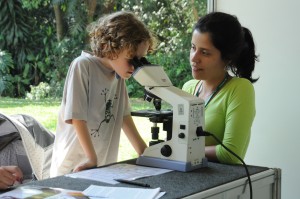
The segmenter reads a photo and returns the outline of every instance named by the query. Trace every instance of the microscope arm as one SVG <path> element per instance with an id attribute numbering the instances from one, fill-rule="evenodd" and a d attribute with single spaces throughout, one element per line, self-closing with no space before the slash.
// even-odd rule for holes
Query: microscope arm
<path id="1" fill-rule="evenodd" d="M 166 168 L 182 171 L 188 171 L 205 166 L 207 163 L 205 156 L 205 137 L 197 135 L 197 128 L 200 127 L 204 130 L 204 101 L 201 99 L 181 90 L 173 86 L 172 83 L 161 66 L 155 65 L 143 65 L 136 68 L 133 77 L 149 92 L 172 105 L 173 112 L 172 125 L 172 135 L 170 140 L 153 145 L 146 148 L 142 156 L 138 158 L 137 163 L 142 165 Z"/>

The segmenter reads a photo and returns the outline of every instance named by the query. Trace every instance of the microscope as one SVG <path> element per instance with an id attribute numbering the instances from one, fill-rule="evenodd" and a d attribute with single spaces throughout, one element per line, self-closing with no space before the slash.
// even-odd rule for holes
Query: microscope
<path id="1" fill-rule="evenodd" d="M 135 69 L 133 75 L 132 75 L 137 82 L 145 88 L 145 100 L 149 101 L 153 100 L 155 110 L 151 111 L 148 110 L 132 112 L 132 116 L 149 117 L 150 121 L 154 124 L 151 130 L 153 140 L 149 142 L 149 147 L 145 149 L 144 153 L 138 158 L 136 164 L 153 167 L 163 168 L 185 172 L 207 166 L 207 160 L 205 157 L 205 137 L 201 135 L 204 128 L 204 101 L 174 86 L 165 72 L 162 66 L 150 64 L 144 57 L 140 59 L 135 58 L 131 61 Z M 159 140 L 159 128 L 156 123 L 163 123 L 163 130 L 167 132 L 167 137 L 163 140 Z M 168 103 L 172 106 L 172 110 L 161 110 L 161 102 L 162 100 Z"/>

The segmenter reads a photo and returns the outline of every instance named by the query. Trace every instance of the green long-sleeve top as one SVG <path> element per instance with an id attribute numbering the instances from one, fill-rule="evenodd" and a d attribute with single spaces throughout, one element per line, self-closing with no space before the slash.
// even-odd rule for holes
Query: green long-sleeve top
<path id="1" fill-rule="evenodd" d="M 205 130 L 215 135 L 223 144 L 234 152 L 240 157 L 244 159 L 248 146 L 250 140 L 251 128 L 255 115 L 255 94 L 253 85 L 247 79 L 234 77 L 229 81 L 227 82 L 208 104 L 205 109 Z M 218 160 L 222 163 L 226 163 L 231 164 L 240 163 L 238 159 L 232 155 L 213 138 L 210 136 L 205 138 L 206 146 L 216 145 L 216 153 Z M 183 85 L 183 90 L 192 94 L 196 94 L 195 90 L 200 80 L 190 80 Z"/>

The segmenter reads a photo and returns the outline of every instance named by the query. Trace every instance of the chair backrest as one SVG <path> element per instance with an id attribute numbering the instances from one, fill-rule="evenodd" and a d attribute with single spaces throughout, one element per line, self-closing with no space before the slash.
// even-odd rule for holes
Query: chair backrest
<path id="1" fill-rule="evenodd" d="M 51 163 L 53 143 L 54 143 L 54 134 L 41 125 L 36 119 L 28 115 L 20 114 L 15 115 L 7 116 L 0 114 L 3 123 L 3 118 L 11 123 L 21 138 L 27 155 L 34 174 L 38 181 L 39 180 L 49 178 L 49 174 Z"/>
<path id="2" fill-rule="evenodd" d="M 22 170 L 23 174 L 23 178 L 24 182 L 30 181 L 34 178 L 32 168 L 27 155 L 26 151 L 22 142 L 20 134 L 14 125 L 4 116 L 0 114 L 0 165 L 3 166 L 15 165 L 17 166 Z"/>

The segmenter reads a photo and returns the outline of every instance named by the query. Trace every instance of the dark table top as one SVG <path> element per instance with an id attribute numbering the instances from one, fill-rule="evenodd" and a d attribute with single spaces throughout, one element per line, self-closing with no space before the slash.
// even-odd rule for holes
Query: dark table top
<path id="1" fill-rule="evenodd" d="M 188 172 L 184 172 L 174 171 L 159 175 L 135 180 L 137 182 L 147 183 L 153 188 L 159 187 L 167 193 L 161 199 L 169 199 L 180 198 L 195 194 L 205 190 L 219 186 L 242 178 L 247 177 L 245 169 L 243 165 L 230 165 L 208 162 L 208 166 L 203 168 L 198 169 Z M 51 187 L 56 187 L 75 190 L 82 191 L 89 187 L 92 184 L 102 186 L 116 186 L 141 188 L 134 185 L 130 185 L 122 183 L 114 185 L 109 184 L 97 181 L 93 181 L 84 179 L 73 178 L 62 176 L 58 176 L 60 177 L 51 178 L 39 181 L 33 181 L 25 184 L 28 185 L 35 185 Z M 250 175 L 256 174 L 270 169 L 266 167 L 252 166 L 248 166 L 248 168 Z M 132 160 L 125 161 L 121 163 L 135 164 L 135 159 Z"/>

